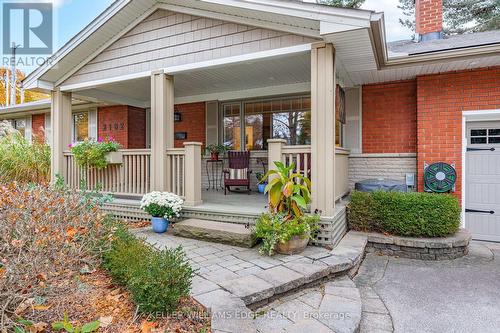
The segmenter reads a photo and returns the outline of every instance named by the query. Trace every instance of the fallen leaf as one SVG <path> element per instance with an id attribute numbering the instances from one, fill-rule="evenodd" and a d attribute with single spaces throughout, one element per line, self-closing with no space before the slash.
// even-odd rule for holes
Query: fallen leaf
<path id="1" fill-rule="evenodd" d="M 51 308 L 51 305 L 36 305 L 32 307 L 34 308 L 33 309 L 37 311 L 45 311 Z"/>
<path id="2" fill-rule="evenodd" d="M 48 326 L 48 324 L 44 322 L 40 322 L 28 327 L 28 332 L 33 333 L 38 333 L 45 332 Z"/>
<path id="3" fill-rule="evenodd" d="M 47 277 L 46 274 L 42 273 L 41 273 L 37 275 L 36 278 L 43 281 L 47 281 Z"/>
<path id="4" fill-rule="evenodd" d="M 157 323 L 155 322 L 144 321 L 141 323 L 140 330 L 141 328 L 141 333 L 151 333 L 152 329 L 156 328 L 157 327 Z"/>
<path id="5" fill-rule="evenodd" d="M 102 328 L 105 328 L 109 326 L 113 323 L 113 316 L 103 316 L 105 317 L 100 317 L 99 320 L 100 323 Z"/>
<path id="6" fill-rule="evenodd" d="M 33 298 L 29 298 L 20 303 L 14 312 L 18 316 L 28 309 L 28 308 L 32 306 L 34 300 Z"/>

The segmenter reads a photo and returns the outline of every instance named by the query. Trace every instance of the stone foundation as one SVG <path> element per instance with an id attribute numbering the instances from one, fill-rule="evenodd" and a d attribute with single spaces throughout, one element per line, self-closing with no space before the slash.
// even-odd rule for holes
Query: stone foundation
<path id="1" fill-rule="evenodd" d="M 377 233 L 367 233 L 368 239 L 368 243 L 366 248 L 366 252 L 414 259 L 427 260 L 447 260 L 462 257 L 468 253 L 468 248 L 471 237 L 470 233 L 463 229 L 452 236 L 443 238 L 411 238 L 395 236 L 389 236 Z"/>

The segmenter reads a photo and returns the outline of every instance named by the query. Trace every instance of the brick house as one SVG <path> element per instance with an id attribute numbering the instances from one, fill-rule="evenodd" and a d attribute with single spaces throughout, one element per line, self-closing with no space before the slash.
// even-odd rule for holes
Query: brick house
<path id="1" fill-rule="evenodd" d="M 458 177 L 451 192 L 462 201 L 464 225 L 479 239 L 500 240 L 500 152 L 500 30 L 446 37 L 442 33 L 442 0 L 416 0 L 416 31 L 418 41 L 385 42 L 384 14 L 365 10 L 343 9 L 314 4 L 288 1 L 187 1 L 181 6 L 174 0 L 118 0 L 75 38 L 78 42 L 65 46 L 55 54 L 57 69 L 48 65 L 41 66 L 26 78 L 25 87 L 52 94 L 52 100 L 10 107 L 0 111 L 1 117 L 10 119 L 31 138 L 43 136 L 40 128 L 45 128 L 45 138 L 52 144 L 54 174 L 63 174 L 70 185 L 77 186 L 73 162 L 66 148 L 68 143 L 88 137 L 114 136 L 124 147 L 124 166 L 102 175 L 107 190 L 127 198 L 139 196 L 150 190 L 169 190 L 185 196 L 189 214 L 201 216 L 215 210 L 228 221 L 235 210 L 218 204 L 202 188 L 207 186 L 206 157 L 200 157 L 202 147 L 210 143 L 222 143 L 235 150 L 251 150 L 251 169 L 262 172 L 267 160 L 297 161 L 298 156 L 308 155 L 313 185 L 313 208 L 322 212 L 323 220 L 343 224 L 329 236 L 334 243 L 345 230 L 345 210 L 341 200 L 361 179 L 388 178 L 403 182 L 415 175 L 412 185 L 417 191 L 424 191 L 424 168 L 436 162 L 445 162 L 453 167 Z"/>

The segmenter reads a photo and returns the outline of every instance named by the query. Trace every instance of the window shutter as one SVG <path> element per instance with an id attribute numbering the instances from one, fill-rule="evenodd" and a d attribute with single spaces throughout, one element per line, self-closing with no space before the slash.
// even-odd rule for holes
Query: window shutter
<path id="1" fill-rule="evenodd" d="M 97 140 L 98 138 L 97 128 L 98 124 L 97 125 L 98 120 L 97 113 L 97 108 L 93 108 L 91 109 L 90 109 L 88 114 L 89 116 L 88 131 L 89 135 L 89 139 Z"/>
<path id="2" fill-rule="evenodd" d="M 32 142 L 32 116 L 30 115 L 26 117 L 25 130 L 25 138 L 28 142 Z"/>
<path id="3" fill-rule="evenodd" d="M 52 114 L 48 113 L 46 114 L 45 115 L 45 142 L 49 145 L 51 145 L 52 138 L 51 137 L 51 115 Z"/>
<path id="4" fill-rule="evenodd" d="M 206 103 L 206 145 L 211 144 L 218 144 L 218 131 L 219 127 L 218 118 L 218 101 L 211 101 Z"/>

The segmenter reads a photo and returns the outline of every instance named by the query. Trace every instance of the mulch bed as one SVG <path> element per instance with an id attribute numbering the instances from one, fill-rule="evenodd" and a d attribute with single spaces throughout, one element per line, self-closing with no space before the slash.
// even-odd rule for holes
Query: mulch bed
<path id="1" fill-rule="evenodd" d="M 210 319 L 204 308 L 190 297 L 181 300 L 177 313 L 168 316 L 159 314 L 154 318 L 137 314 L 137 309 L 126 290 L 114 283 L 104 270 L 98 270 L 89 274 L 73 276 L 71 280 L 64 279 L 68 285 L 68 293 L 49 298 L 43 305 L 33 306 L 27 306 L 24 310 L 19 312 L 18 315 L 35 323 L 36 329 L 32 327 L 32 332 L 50 332 L 51 322 L 62 320 L 65 313 L 73 324 L 81 325 L 96 320 L 102 322 L 98 332 L 115 333 L 148 333 L 171 332 L 182 333 L 193 332 L 206 333 L 210 332 Z"/>

